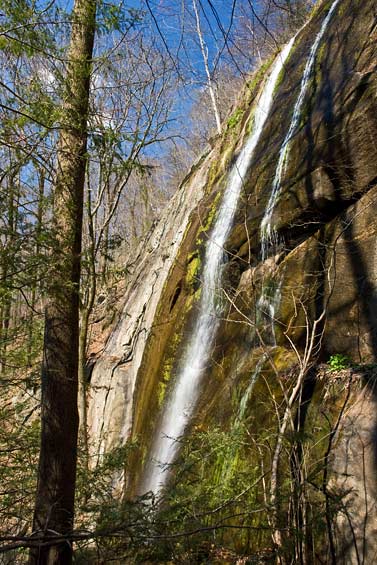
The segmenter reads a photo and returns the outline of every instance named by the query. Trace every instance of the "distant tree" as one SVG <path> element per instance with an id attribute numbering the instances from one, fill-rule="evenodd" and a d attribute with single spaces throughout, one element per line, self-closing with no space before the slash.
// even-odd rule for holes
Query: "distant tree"
<path id="1" fill-rule="evenodd" d="M 198 6 L 196 0 L 192 0 L 193 9 L 195 14 L 196 30 L 198 36 L 200 48 L 206 75 L 207 79 L 207 86 L 215 119 L 216 123 L 217 133 L 221 134 L 222 130 L 221 125 L 221 119 L 215 90 L 213 82 L 213 77 L 209 66 L 208 53 L 208 48 L 205 43 L 202 31 L 200 20 L 200 16 Z"/>

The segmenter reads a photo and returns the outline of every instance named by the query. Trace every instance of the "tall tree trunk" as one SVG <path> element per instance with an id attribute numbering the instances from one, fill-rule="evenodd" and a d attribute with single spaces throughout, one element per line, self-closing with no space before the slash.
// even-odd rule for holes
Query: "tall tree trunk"
<path id="1" fill-rule="evenodd" d="M 96 292 L 96 276 L 95 272 L 91 272 L 88 282 L 88 300 L 86 305 L 82 307 L 80 315 L 79 350 L 79 367 L 78 371 L 79 391 L 78 405 L 79 409 L 81 431 L 82 435 L 84 458 L 83 462 L 86 470 L 89 470 L 89 440 L 88 433 L 87 410 L 87 382 L 86 359 L 87 348 L 88 340 L 89 322 L 93 309 Z M 95 269 L 94 263 L 91 268 Z"/>
<path id="2" fill-rule="evenodd" d="M 83 195 L 87 158 L 86 154 L 90 75 L 95 27 L 96 0 L 76 0 L 74 5 L 71 38 L 68 59 L 65 96 L 62 112 L 62 121 L 58 153 L 58 168 L 54 196 L 54 244 L 45 317 L 44 355 L 42 367 L 42 414 L 41 445 L 34 519 L 34 533 L 44 536 L 44 543 L 30 551 L 29 563 L 41 565 L 69 565 L 72 561 L 72 547 L 68 541 L 48 545 L 48 536 L 69 534 L 73 527 L 78 425 L 77 392 L 78 388 L 78 354 L 80 263 L 82 231 Z"/>
<path id="3" fill-rule="evenodd" d="M 204 65 L 207 78 L 207 82 L 208 90 L 210 95 L 211 101 L 216 123 L 217 132 L 220 136 L 222 131 L 221 126 L 221 119 L 216 97 L 216 95 L 210 70 L 209 66 L 208 55 L 208 49 L 205 44 L 200 23 L 200 19 L 199 12 L 197 5 L 196 0 L 192 0 L 195 16 L 196 22 L 197 34 L 199 39 L 200 47 Z"/>
<path id="4" fill-rule="evenodd" d="M 1 310 L 0 343 L 1 350 L 0 353 L 0 372 L 4 372 L 6 368 L 6 357 L 9 339 L 10 328 L 14 297 L 13 285 L 14 257 L 16 252 L 15 248 L 17 236 L 18 210 L 20 194 L 20 186 L 17 177 L 17 172 L 10 177 L 8 184 L 8 199 L 7 222 L 7 231 L 5 245 L 4 262 L 2 268 L 2 274 L 5 286 L 7 287 Z"/>
<path id="5" fill-rule="evenodd" d="M 85 292 L 82 296 L 80 312 L 79 353 L 78 385 L 79 389 L 78 398 L 81 437 L 83 442 L 83 453 L 84 451 L 83 463 L 87 472 L 89 469 L 89 444 L 87 420 L 87 388 L 86 358 L 88 341 L 89 321 L 94 307 L 97 285 L 96 256 L 95 243 L 95 220 L 92 213 L 91 191 L 88 186 L 86 204 L 87 208 L 88 238 L 87 269 L 88 269 Z"/>
<path id="6" fill-rule="evenodd" d="M 28 341 L 27 356 L 28 364 L 30 367 L 32 363 L 33 353 L 34 320 L 35 308 L 37 301 L 37 292 L 40 283 L 39 279 L 40 269 L 38 265 L 35 274 L 35 279 L 32 284 L 30 303 L 31 308 L 29 322 Z M 45 175 L 43 170 L 39 170 L 39 177 L 38 206 L 36 220 L 36 234 L 35 255 L 38 259 L 40 255 L 40 241 L 42 230 L 42 226 L 44 211 L 45 185 Z"/>

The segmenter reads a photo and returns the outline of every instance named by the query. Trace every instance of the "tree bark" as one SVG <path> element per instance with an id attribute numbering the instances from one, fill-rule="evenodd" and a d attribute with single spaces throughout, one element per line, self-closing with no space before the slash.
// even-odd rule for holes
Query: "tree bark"
<path id="1" fill-rule="evenodd" d="M 35 275 L 35 279 L 32 283 L 30 302 L 31 309 L 29 323 L 27 353 L 28 366 L 31 367 L 32 363 L 33 353 L 34 320 L 35 308 L 37 301 L 37 291 L 40 287 L 40 268 L 37 264 Z M 36 232 L 35 255 L 38 259 L 40 256 L 40 239 L 42 231 L 43 223 L 45 191 L 45 175 L 43 170 L 39 170 L 39 177 L 38 206 L 37 210 L 36 223 Z"/>
<path id="2" fill-rule="evenodd" d="M 89 281 L 87 282 L 88 288 L 88 302 L 81 308 L 80 319 L 79 342 L 79 355 L 78 378 L 78 385 L 79 389 L 78 404 L 83 446 L 83 462 L 85 470 L 89 471 L 89 444 L 87 420 L 87 390 L 86 357 L 88 340 L 89 322 L 93 309 L 96 292 L 96 275 L 93 271 L 90 275 Z M 95 269 L 94 263 L 91 268 Z"/>
<path id="3" fill-rule="evenodd" d="M 78 425 L 77 393 L 78 389 L 78 356 L 80 275 L 84 181 L 87 161 L 87 126 L 91 64 L 95 29 L 96 0 L 75 0 L 72 25 L 58 153 L 58 167 L 54 195 L 54 243 L 52 251 L 47 304 L 45 314 L 44 356 L 42 365 L 41 432 L 41 443 L 33 531 L 46 533 L 44 543 L 30 551 L 29 563 L 41 565 L 69 565 L 72 561 L 72 548 L 70 542 L 48 545 L 49 534 L 69 534 L 73 527 Z"/>

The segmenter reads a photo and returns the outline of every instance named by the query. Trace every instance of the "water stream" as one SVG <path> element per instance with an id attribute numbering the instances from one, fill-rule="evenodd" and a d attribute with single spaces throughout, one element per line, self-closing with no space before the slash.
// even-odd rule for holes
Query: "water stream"
<path id="1" fill-rule="evenodd" d="M 273 100 L 274 87 L 294 42 L 294 37 L 277 57 L 257 103 L 254 116 L 253 131 L 241 151 L 229 176 L 222 203 L 219 209 L 214 228 L 206 246 L 202 282 L 202 290 L 198 315 L 171 394 L 166 404 L 160 425 L 155 437 L 151 452 L 151 458 L 147 464 L 143 479 L 142 492 L 152 491 L 157 496 L 165 485 L 169 475 L 169 467 L 174 461 L 179 448 L 179 440 L 190 420 L 199 395 L 201 378 L 209 362 L 213 344 L 219 322 L 220 309 L 218 305 L 221 294 L 221 277 L 224 260 L 224 246 L 231 230 L 241 190 L 264 126 L 269 114 Z"/>
<path id="2" fill-rule="evenodd" d="M 268 285 L 264 282 L 262 287 L 260 296 L 257 302 L 256 313 L 257 314 L 256 321 L 256 325 L 261 329 L 267 326 L 270 332 L 270 338 L 265 343 L 265 345 L 276 346 L 276 334 L 275 329 L 276 313 L 280 305 L 281 295 L 282 279 L 281 279 L 271 285 L 271 280 Z"/>
<path id="3" fill-rule="evenodd" d="M 290 143 L 298 128 L 303 105 L 312 74 L 318 49 L 321 41 L 333 14 L 340 0 L 335 0 L 326 16 L 311 48 L 309 56 L 306 64 L 301 82 L 299 94 L 295 104 L 289 129 L 281 147 L 277 166 L 270 196 L 261 225 L 261 244 L 262 260 L 266 259 L 270 248 L 276 246 L 277 242 L 277 234 L 272 223 L 272 215 L 278 199 L 280 195 L 281 183 L 286 171 L 289 154 Z"/>

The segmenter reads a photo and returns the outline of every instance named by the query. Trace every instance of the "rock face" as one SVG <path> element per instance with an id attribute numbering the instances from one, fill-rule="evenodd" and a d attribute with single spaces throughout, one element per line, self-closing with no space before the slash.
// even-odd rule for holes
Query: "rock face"
<path id="1" fill-rule="evenodd" d="M 228 429 L 240 409 L 256 445 L 266 430 L 279 430 L 274 403 L 286 386 L 288 392 L 301 366 L 315 383 L 310 394 L 305 392 L 295 399 L 296 421 L 312 430 L 314 446 L 324 446 L 320 458 L 326 467 L 320 488 L 328 512 L 330 492 L 344 492 L 341 509 L 325 516 L 333 523 L 326 539 L 326 552 L 321 562 L 333 562 L 335 550 L 344 563 L 374 563 L 377 542 L 372 539 L 377 528 L 375 439 L 376 415 L 371 382 L 363 393 L 355 377 L 349 386 L 354 401 L 351 409 L 342 410 L 345 388 L 332 389 L 327 431 L 319 438 L 321 411 L 327 409 L 328 385 L 317 377 L 316 367 L 333 355 L 345 355 L 357 364 L 369 364 L 377 362 L 377 108 L 377 6 L 373 0 L 340 0 L 320 45 L 301 112 L 300 123 L 292 139 L 286 169 L 272 221 L 279 243 L 270 248 L 269 257 L 261 262 L 260 224 L 268 201 L 281 145 L 287 132 L 310 47 L 333 2 L 323 2 L 297 38 L 276 90 L 273 106 L 252 163 L 225 250 L 223 322 L 218 329 L 191 430 L 217 427 Z M 216 211 L 230 168 L 252 126 L 253 103 L 264 77 L 261 73 L 245 87 L 240 104 L 213 150 L 198 163 L 175 195 L 165 215 L 151 233 L 135 260 L 136 267 L 125 293 L 122 314 L 94 368 L 89 401 L 89 429 L 97 454 L 137 437 L 140 447 L 125 478 L 126 492 L 135 493 L 159 421 L 198 308 L 205 243 L 216 220 Z M 361 444 L 365 463 L 364 476 L 357 467 L 356 458 Z M 334 439 L 334 453 L 327 453 L 327 437 Z M 271 466 L 272 453 L 263 455 L 265 468 Z M 284 395 L 277 411 L 284 415 Z M 255 375 L 255 386 L 250 388 L 250 375 Z M 351 527 L 354 537 L 347 547 Z"/>
<path id="2" fill-rule="evenodd" d="M 376 446 L 376 392 L 373 387 L 367 385 L 356 392 L 354 390 L 348 401 L 348 406 L 342 419 L 333 456 L 333 483 L 347 493 L 343 499 L 344 511 L 339 513 L 336 519 L 336 527 L 338 547 L 338 560 L 340 564 L 361 562 L 372 563 L 376 561 L 377 557 L 375 541 L 377 533 L 376 513 L 377 495 L 375 450 Z"/>
<path id="3" fill-rule="evenodd" d="M 125 305 L 119 320 L 106 345 L 104 352 L 94 366 L 91 379 L 91 396 L 89 402 L 89 416 L 90 434 L 95 440 L 95 448 L 99 455 L 119 442 L 123 442 L 129 437 L 132 427 L 132 411 L 136 380 L 146 343 L 153 329 L 154 320 L 163 289 L 189 224 L 189 216 L 199 203 L 203 195 L 207 179 L 208 162 L 212 157 L 211 153 L 177 193 L 170 204 L 165 217 L 152 231 L 140 250 L 134 262 L 135 270 L 124 299 Z"/>

